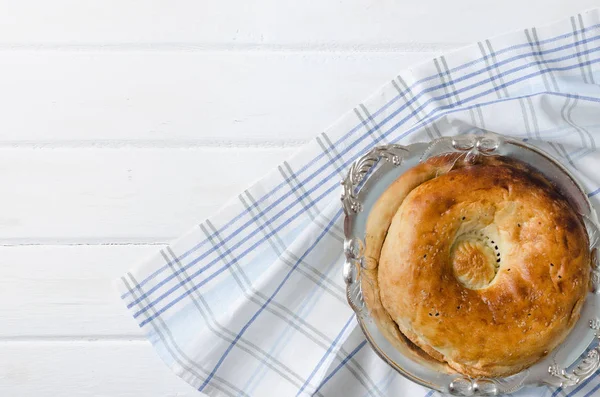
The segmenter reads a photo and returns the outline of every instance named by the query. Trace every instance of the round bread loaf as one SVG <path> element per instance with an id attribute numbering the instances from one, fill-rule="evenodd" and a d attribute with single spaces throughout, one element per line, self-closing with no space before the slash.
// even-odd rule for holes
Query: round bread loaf
<path id="1" fill-rule="evenodd" d="M 498 156 L 482 157 L 477 164 L 466 164 L 457 154 L 431 158 L 405 173 L 388 188 L 373 207 L 367 223 L 366 250 L 361 280 L 365 301 L 384 335 L 395 344 L 407 339 L 422 350 L 423 354 L 465 375 L 494 377 L 514 374 L 535 363 L 562 342 L 578 319 L 588 288 L 590 269 L 589 244 L 586 230 L 580 217 L 544 177 L 521 163 Z"/>

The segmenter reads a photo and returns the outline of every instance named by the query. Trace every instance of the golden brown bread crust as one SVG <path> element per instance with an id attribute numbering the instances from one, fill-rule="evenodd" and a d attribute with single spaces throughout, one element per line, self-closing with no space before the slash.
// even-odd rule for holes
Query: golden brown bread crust
<path id="1" fill-rule="evenodd" d="M 543 177 L 520 163 L 500 157 L 486 157 L 477 165 L 467 165 L 452 155 L 432 158 L 407 172 L 392 184 L 373 207 L 367 223 L 365 262 L 361 277 L 365 301 L 385 337 L 400 344 L 403 335 L 433 358 L 446 363 L 458 372 L 472 376 L 507 376 L 530 366 L 562 342 L 577 320 L 587 292 L 590 259 L 587 234 L 580 218 Z"/>

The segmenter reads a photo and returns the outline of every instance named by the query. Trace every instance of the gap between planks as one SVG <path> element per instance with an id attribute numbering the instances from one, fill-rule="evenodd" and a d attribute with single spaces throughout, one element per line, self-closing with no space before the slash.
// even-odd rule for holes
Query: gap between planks
<path id="1" fill-rule="evenodd" d="M 153 239 L 140 239 L 130 238 L 126 239 L 112 238 L 90 238 L 78 239 L 74 238 L 54 239 L 35 238 L 11 239 L 0 239 L 0 247 L 43 247 L 47 246 L 52 247 L 59 247 L 88 246 L 92 247 L 105 246 L 150 246 L 159 247 L 168 245 L 173 239 L 164 237 Z"/>
<path id="2" fill-rule="evenodd" d="M 165 51 L 188 52 L 253 52 L 276 53 L 370 53 L 391 52 L 414 53 L 450 51 L 469 44 L 468 42 L 445 43 L 403 42 L 396 43 L 374 44 L 317 43 L 311 44 L 270 44 L 248 43 L 144 43 L 130 43 L 4 43 L 0 44 L 0 51 L 40 50 L 61 51 Z"/>
<path id="3" fill-rule="evenodd" d="M 135 335 L 42 335 L 38 336 L 34 335 L 29 335 L 25 336 L 0 336 L 0 344 L 27 343 L 48 343 L 46 344 L 62 343 L 128 343 L 149 344 L 149 341 L 142 335 L 137 336 Z"/>
<path id="4" fill-rule="evenodd" d="M 302 146 L 310 141 L 307 139 L 283 139 L 279 140 L 273 139 L 227 139 L 169 140 L 74 140 L 50 141 L 36 140 L 14 141 L 12 140 L 2 141 L 0 137 L 0 149 L 115 149 L 225 149 L 258 149 L 297 148 Z"/>

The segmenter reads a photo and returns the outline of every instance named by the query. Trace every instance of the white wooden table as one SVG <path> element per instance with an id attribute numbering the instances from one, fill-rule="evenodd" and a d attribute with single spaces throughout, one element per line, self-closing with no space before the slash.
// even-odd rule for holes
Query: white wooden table
<path id="1" fill-rule="evenodd" d="M 69 396 L 194 396 L 200 394 L 174 376 L 160 361 L 119 302 L 112 287 L 113 279 L 208 215 L 283 159 L 403 68 L 438 53 L 509 30 L 546 23 L 600 4 L 600 0 L 509 0 L 492 2 L 477 0 L 341 0 L 337 1 L 227 0 L 53 0 L 1 0 L 0 5 L 0 180 L 2 204 L 0 215 L 0 396 Z"/>

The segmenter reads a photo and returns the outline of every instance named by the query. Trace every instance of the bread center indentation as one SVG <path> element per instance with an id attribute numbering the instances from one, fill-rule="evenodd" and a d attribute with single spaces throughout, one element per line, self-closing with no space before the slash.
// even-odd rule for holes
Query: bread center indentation
<path id="1" fill-rule="evenodd" d="M 457 239 L 453 245 L 450 252 L 450 261 L 454 275 L 461 285 L 469 289 L 475 290 L 484 288 L 491 284 L 497 273 L 500 262 L 500 255 L 497 245 L 490 246 L 489 238 L 483 240 L 478 236 L 462 236 Z"/>

